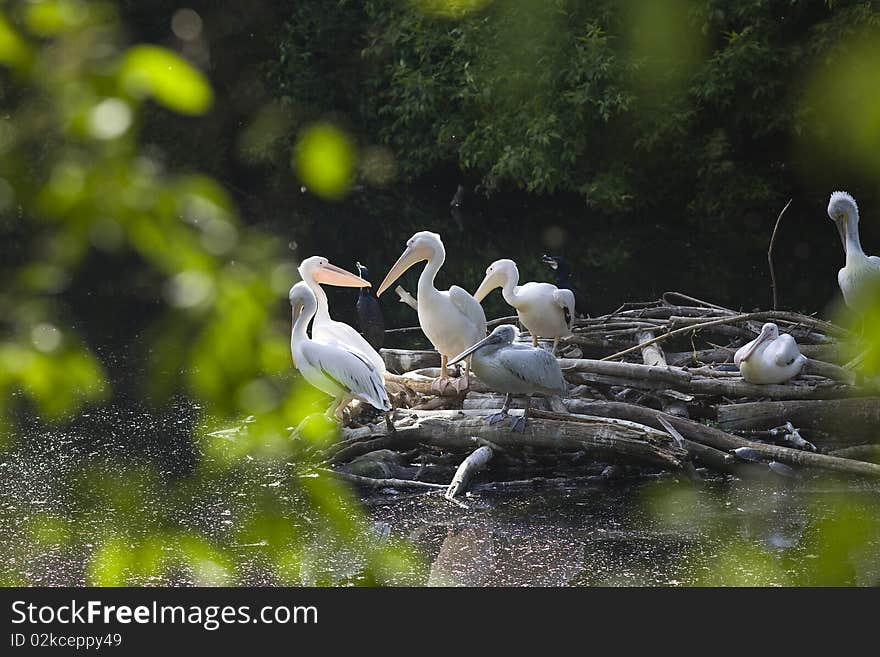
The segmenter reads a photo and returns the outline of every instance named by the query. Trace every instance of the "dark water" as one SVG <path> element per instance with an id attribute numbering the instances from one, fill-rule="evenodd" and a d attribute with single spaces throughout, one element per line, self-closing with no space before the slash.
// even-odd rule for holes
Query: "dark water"
<path id="1" fill-rule="evenodd" d="M 179 474 L 179 462 L 192 456 L 166 437 L 184 433 L 191 409 L 180 406 L 179 415 L 156 420 L 143 415 L 105 414 L 88 431 L 70 430 L 28 435 L 30 440 L 0 457 L 0 551 L 4 556 L 0 571 L 5 581 L 44 585 L 85 584 L 91 581 L 88 564 L 100 543 L 114 536 L 134 554 L 150 536 L 160 536 L 161 550 L 171 551 L 180 534 L 200 533 L 225 552 L 217 565 L 200 570 L 174 569 L 162 575 L 126 574 L 130 584 L 364 584 L 369 552 L 398 539 L 414 546 L 414 558 L 384 581 L 408 585 L 705 585 L 880 584 L 880 488 L 874 484 L 826 480 L 812 475 L 790 480 L 767 472 L 746 480 L 711 480 L 696 484 L 667 477 L 625 483 L 615 482 L 510 492 L 483 491 L 466 496 L 467 509 L 447 502 L 440 493 L 416 494 L 382 491 L 364 500 L 368 523 L 353 541 L 341 541 L 304 506 L 289 466 L 254 461 L 219 476 L 191 480 Z M 126 475 L 124 488 L 112 488 L 122 462 L 131 469 L 128 441 L 139 440 L 145 477 Z M 289 533 L 249 527 L 267 515 L 278 518 Z M 298 566 L 293 574 L 278 573 L 278 557 L 296 553 Z M 219 465 L 207 457 L 201 465 L 209 473 Z"/>

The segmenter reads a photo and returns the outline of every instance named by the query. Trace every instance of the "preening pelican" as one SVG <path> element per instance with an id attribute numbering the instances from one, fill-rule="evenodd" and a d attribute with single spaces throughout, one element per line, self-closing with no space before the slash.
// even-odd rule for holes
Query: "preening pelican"
<path id="1" fill-rule="evenodd" d="M 507 393 L 501 412 L 488 417 L 486 422 L 493 423 L 506 419 L 513 395 L 527 395 L 526 407 L 522 416 L 513 419 L 510 426 L 513 431 L 522 432 L 528 419 L 532 394 L 565 395 L 568 391 L 558 360 L 547 351 L 521 344 L 513 344 L 519 332 L 513 325 L 500 325 L 492 333 L 455 357 L 449 363 L 453 364 L 472 354 L 472 367 L 479 379 L 495 391 Z"/>
<path id="2" fill-rule="evenodd" d="M 388 273 L 377 291 L 379 296 L 410 267 L 421 261 L 428 261 L 419 278 L 417 293 L 417 308 L 420 326 L 428 339 L 441 355 L 441 376 L 437 383 L 438 390 L 442 391 L 449 383 L 447 369 L 448 359 L 460 353 L 486 336 L 486 318 L 480 303 L 461 287 L 453 286 L 448 291 L 438 291 L 434 284 L 435 276 L 445 260 L 445 250 L 439 235 L 428 231 L 419 231 L 411 237 L 404 252 Z M 469 364 L 468 360 L 463 379 L 453 385 L 459 392 L 467 387 Z"/>
<path id="3" fill-rule="evenodd" d="M 383 377 L 386 371 L 383 359 L 361 334 L 347 324 L 332 320 L 329 314 L 329 307 L 327 297 L 320 284 L 322 283 L 342 287 L 369 287 L 370 283 L 362 278 L 329 263 L 325 257 L 313 256 L 302 261 L 298 269 L 302 281 L 306 283 L 316 297 L 317 303 L 317 310 L 312 327 L 312 339 L 318 343 L 329 344 L 338 344 L 351 351 L 357 352 L 368 359 Z"/>
<path id="4" fill-rule="evenodd" d="M 571 267 L 567 260 L 560 256 L 556 256 L 544 254 L 541 257 L 541 261 L 551 269 L 555 275 L 555 284 L 560 289 L 566 289 L 572 291 L 575 297 L 575 313 L 579 316 L 587 316 L 587 308 L 584 300 L 583 295 L 573 282 Z"/>
<path id="5" fill-rule="evenodd" d="M 519 274 L 515 261 L 502 259 L 494 262 L 487 268 L 485 277 L 474 294 L 475 299 L 480 302 L 493 290 L 498 287 L 502 288 L 502 295 L 506 302 L 515 309 L 521 322 L 531 333 L 533 346 L 538 347 L 538 337 L 553 338 L 553 354 L 557 350 L 559 338 L 570 335 L 575 309 L 575 297 L 571 290 L 561 290 L 549 283 L 531 282 L 518 286 Z"/>
<path id="6" fill-rule="evenodd" d="M 871 307 L 880 304 L 880 256 L 867 256 L 861 248 L 858 229 L 859 215 L 857 204 L 852 196 L 845 192 L 836 191 L 831 194 L 827 211 L 829 216 L 836 224 L 844 250 L 846 259 L 845 266 L 838 272 L 838 282 L 847 306 L 860 316 L 864 316 Z"/>
<path id="7" fill-rule="evenodd" d="M 786 382 L 799 374 L 807 358 L 801 354 L 793 337 L 788 334 L 780 335 L 776 323 L 765 323 L 758 337 L 737 350 L 734 356 L 734 361 L 745 381 L 756 384 L 778 384 Z"/>
<path id="8" fill-rule="evenodd" d="M 307 326 L 316 315 L 318 305 L 317 300 L 308 283 L 302 281 L 295 284 L 289 292 L 293 325 L 291 337 L 291 351 L 295 365 L 306 380 L 316 388 L 334 397 L 334 402 L 328 410 L 328 414 L 341 418 L 344 407 L 351 400 L 357 398 L 386 413 L 392 409 L 382 376 L 368 359 L 356 351 L 350 351 L 337 343 L 326 344 L 310 339 L 307 333 Z"/>
<path id="9" fill-rule="evenodd" d="M 379 302 L 372 287 L 361 287 L 359 292 L 356 304 L 356 309 L 361 333 L 373 349 L 378 350 L 383 346 L 385 332 L 384 319 Z M 369 270 L 359 262 L 356 262 L 358 274 L 363 280 L 369 280 Z"/>

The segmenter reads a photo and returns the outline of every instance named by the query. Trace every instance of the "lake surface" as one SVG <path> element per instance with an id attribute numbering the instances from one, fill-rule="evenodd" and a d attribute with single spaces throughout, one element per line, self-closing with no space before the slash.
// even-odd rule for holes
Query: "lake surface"
<path id="1" fill-rule="evenodd" d="M 366 531 L 347 543 L 330 534 L 303 506 L 290 464 L 252 462 L 246 467 L 195 480 L 180 474 L 180 462 L 193 456 L 168 438 L 192 421 L 184 405 L 177 416 L 109 415 L 95 418 L 88 432 L 52 431 L 30 435 L 30 440 L 0 457 L 0 546 L 2 579 L 44 586 L 85 584 L 96 546 L 110 537 L 121 538 L 126 550 L 143 554 L 143 539 L 183 532 L 201 533 L 228 556 L 205 557 L 215 565 L 193 573 L 184 568 L 149 577 L 134 568 L 127 576 L 131 584 L 364 584 L 369 552 L 390 542 L 404 541 L 414 547 L 414 557 L 386 581 L 397 584 L 531 586 L 744 584 L 749 585 L 835 584 L 880 585 L 880 485 L 803 476 L 789 480 L 762 469 L 743 481 L 714 479 L 698 483 L 666 477 L 504 492 L 485 490 L 464 497 L 468 509 L 451 504 L 438 493 L 417 494 L 381 492 L 365 499 Z M 157 469 L 142 477 L 127 473 L 123 490 L 112 488 L 122 462 L 131 465 L 126 443 L 135 438 Z M 288 551 L 299 555 L 295 574 L 279 578 L 276 557 Z M 263 524 L 267 507 L 285 532 Z M 140 427 L 139 432 L 113 433 L 113 427 Z M 168 537 L 160 552 L 181 539 Z M 202 461 L 203 471 L 219 465 Z M 169 481 L 181 490 L 172 495 Z"/>

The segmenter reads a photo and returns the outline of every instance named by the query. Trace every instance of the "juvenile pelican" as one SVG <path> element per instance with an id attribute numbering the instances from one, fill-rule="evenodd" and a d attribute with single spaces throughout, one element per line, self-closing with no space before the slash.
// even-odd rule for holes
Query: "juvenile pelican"
<path id="1" fill-rule="evenodd" d="M 453 364 L 473 353 L 472 367 L 476 375 L 493 390 L 507 394 L 501 411 L 486 418 L 490 424 L 506 419 L 513 395 L 527 395 L 526 406 L 523 415 L 512 420 L 510 426 L 513 431 L 522 432 L 527 422 L 533 394 L 552 395 L 566 395 L 567 386 L 557 359 L 547 351 L 521 344 L 513 344 L 519 332 L 513 325 L 500 325 L 489 335 L 464 351 L 449 362 Z"/>
<path id="2" fill-rule="evenodd" d="M 327 413 L 341 419 L 343 408 L 352 399 L 357 398 L 386 413 L 392 409 L 382 376 L 369 360 L 356 351 L 350 351 L 337 343 L 324 344 L 309 338 L 307 331 L 308 325 L 316 315 L 318 306 L 317 299 L 307 282 L 301 280 L 290 289 L 289 298 L 292 309 L 291 351 L 295 365 L 306 380 L 313 386 L 335 398 Z"/>
<path id="3" fill-rule="evenodd" d="M 778 384 L 783 383 L 798 375 L 806 361 L 806 357 L 801 354 L 793 337 L 788 334 L 780 335 L 776 323 L 765 323 L 758 337 L 737 350 L 734 356 L 734 361 L 745 381 L 756 384 Z"/>
<path id="4" fill-rule="evenodd" d="M 435 383 L 439 391 L 450 385 L 447 368 L 449 358 L 456 355 L 486 336 L 486 318 L 480 303 L 461 287 L 453 286 L 448 291 L 438 291 L 434 284 L 435 276 L 445 260 L 445 250 L 439 235 L 428 231 L 421 231 L 414 234 L 407 243 L 406 249 L 388 273 L 377 291 L 379 296 L 409 268 L 418 262 L 428 261 L 419 278 L 417 292 L 417 308 L 420 326 L 428 339 L 441 355 L 441 376 Z M 459 392 L 467 388 L 468 383 L 469 361 L 467 362 L 464 377 L 452 385 Z"/>
<path id="5" fill-rule="evenodd" d="M 383 345 L 385 332 L 384 319 L 379 302 L 372 287 L 361 287 L 359 292 L 356 304 L 359 326 L 362 334 L 369 344 L 376 350 L 380 349 Z M 358 275 L 365 280 L 369 280 L 369 270 L 359 262 L 356 262 Z"/>
<path id="6" fill-rule="evenodd" d="M 518 286 L 519 273 L 515 262 L 506 258 L 494 262 L 487 268 L 485 277 L 474 294 L 475 299 L 481 302 L 494 288 L 501 287 L 503 297 L 508 304 L 516 309 L 519 319 L 532 335 L 533 346 L 538 347 L 538 337 L 553 338 L 553 353 L 555 354 L 561 337 L 571 335 L 571 328 L 575 310 L 575 297 L 571 290 L 561 290 L 549 283 L 531 282 Z"/>
<path id="7" fill-rule="evenodd" d="M 312 339 L 318 343 L 329 344 L 338 344 L 351 351 L 357 352 L 368 359 L 383 378 L 386 370 L 383 359 L 361 334 L 352 327 L 342 322 L 335 321 L 330 317 L 327 296 L 321 287 L 320 283 L 344 287 L 369 287 L 370 283 L 362 278 L 329 263 L 325 257 L 313 256 L 302 261 L 298 269 L 302 281 L 306 283 L 316 297 L 317 303 L 317 310 L 312 327 Z"/>
<path id="8" fill-rule="evenodd" d="M 858 229 L 859 215 L 857 204 L 852 196 L 845 192 L 836 191 L 831 194 L 827 211 L 829 216 L 837 226 L 843 246 L 846 260 L 845 265 L 838 273 L 838 282 L 846 303 L 854 312 L 863 317 L 870 308 L 880 303 L 880 256 L 867 256 L 861 248 Z"/>

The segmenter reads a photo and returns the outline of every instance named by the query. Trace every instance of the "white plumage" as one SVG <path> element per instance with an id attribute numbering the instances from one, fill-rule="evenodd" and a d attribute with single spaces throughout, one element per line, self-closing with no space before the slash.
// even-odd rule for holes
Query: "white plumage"
<path id="1" fill-rule="evenodd" d="M 302 281 L 290 288 L 289 299 L 292 307 L 293 327 L 291 338 L 291 350 L 295 365 L 303 376 L 311 385 L 333 397 L 335 401 L 330 408 L 338 417 L 349 400 L 357 398 L 384 412 L 390 411 L 392 407 L 381 375 L 369 360 L 359 353 L 347 350 L 342 345 L 319 343 L 308 337 L 307 328 L 317 311 L 317 299 L 307 283 Z"/>
<path id="2" fill-rule="evenodd" d="M 880 256 L 866 256 L 861 246 L 858 227 L 859 213 L 855 200 L 849 193 L 837 191 L 831 194 L 827 211 L 829 216 L 837 226 L 846 257 L 845 266 L 838 272 L 838 282 L 847 306 L 862 317 L 870 308 L 880 305 Z"/>
<path id="3" fill-rule="evenodd" d="M 479 302 L 461 287 L 453 286 L 444 292 L 435 288 L 434 280 L 445 259 L 445 250 L 439 235 L 428 231 L 419 231 L 407 243 L 407 247 L 396 263 L 389 271 L 376 293 L 380 295 L 411 266 L 423 260 L 427 263 L 419 278 L 417 292 L 417 308 L 420 326 L 428 339 L 441 355 L 442 382 L 446 380 L 447 361 L 486 336 L 486 316 Z M 466 385 L 467 371 L 464 380 Z"/>
<path id="4" fill-rule="evenodd" d="M 738 366 L 745 381 L 757 384 L 778 384 L 786 382 L 798 375 L 807 359 L 801 354 L 794 338 L 788 334 L 780 335 L 776 324 L 766 322 L 757 338 L 740 348 L 734 355 L 734 361 Z"/>
<path id="5" fill-rule="evenodd" d="M 529 282 L 518 286 L 519 274 L 515 261 L 503 259 L 494 262 L 487 268 L 485 277 L 474 294 L 476 301 L 482 301 L 494 288 L 501 287 L 504 300 L 516 310 L 519 318 L 525 328 L 532 334 L 533 345 L 537 346 L 538 337 L 554 339 L 554 354 L 560 338 L 570 335 L 575 311 L 575 296 L 571 290 L 561 289 L 550 283 Z"/>
<path id="6" fill-rule="evenodd" d="M 320 284 L 324 283 L 336 286 L 349 287 L 368 287 L 370 283 L 352 273 L 331 264 L 322 256 L 312 256 L 302 261 L 298 269 L 303 282 L 305 282 L 316 297 L 317 309 L 312 325 L 312 338 L 315 342 L 323 344 L 337 344 L 350 351 L 357 352 L 370 362 L 383 377 L 387 368 L 381 356 L 361 334 L 348 324 L 336 321 L 330 317 L 327 297 Z"/>

